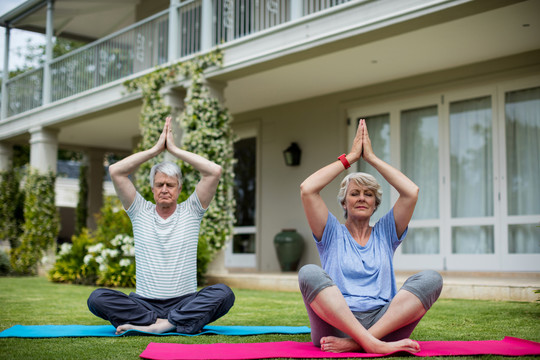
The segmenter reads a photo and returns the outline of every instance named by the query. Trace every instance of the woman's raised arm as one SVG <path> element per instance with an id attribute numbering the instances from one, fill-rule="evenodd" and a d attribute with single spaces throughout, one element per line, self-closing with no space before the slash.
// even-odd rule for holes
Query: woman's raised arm
<path id="1" fill-rule="evenodd" d="M 302 202 L 308 223 L 316 239 L 321 240 L 327 220 L 328 214 L 328 209 L 320 194 L 323 188 L 331 182 L 346 168 L 343 164 L 349 164 L 349 166 L 357 161 L 360 157 L 362 153 L 362 137 L 363 128 L 359 126 L 350 152 L 345 157 L 343 161 L 338 160 L 320 169 L 308 177 L 300 186 Z"/>
<path id="2" fill-rule="evenodd" d="M 412 217 L 418 197 L 419 190 L 418 186 L 400 171 L 380 159 L 374 154 L 368 132 L 365 124 L 365 120 L 361 120 L 364 124 L 365 131 L 363 133 L 363 149 L 362 158 L 376 169 L 388 182 L 392 186 L 398 191 L 399 197 L 394 206 L 394 215 L 396 226 L 396 231 L 399 238 L 406 229 Z"/>

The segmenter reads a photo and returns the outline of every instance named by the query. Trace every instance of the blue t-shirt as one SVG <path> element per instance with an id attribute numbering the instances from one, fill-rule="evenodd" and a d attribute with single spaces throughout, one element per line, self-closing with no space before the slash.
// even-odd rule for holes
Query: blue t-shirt
<path id="1" fill-rule="evenodd" d="M 401 243 L 407 234 L 408 227 L 399 240 L 397 236 L 393 208 L 374 225 L 366 246 L 359 245 L 353 238 L 344 224 L 340 224 L 334 215 L 329 212 L 327 222 L 321 240 L 316 242 L 323 268 L 337 285 L 344 297 L 351 310 L 360 312 L 374 310 L 390 302 L 397 292 L 393 266 L 393 256 L 396 249 Z"/>

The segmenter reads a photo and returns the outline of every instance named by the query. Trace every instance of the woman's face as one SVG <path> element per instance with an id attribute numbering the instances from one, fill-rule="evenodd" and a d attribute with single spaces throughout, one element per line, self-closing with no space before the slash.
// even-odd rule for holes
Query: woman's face
<path id="1" fill-rule="evenodd" d="M 347 211 L 348 218 L 370 218 L 376 209 L 376 197 L 373 191 L 362 185 L 357 184 L 355 181 L 351 181 L 348 186 L 344 206 Z"/>

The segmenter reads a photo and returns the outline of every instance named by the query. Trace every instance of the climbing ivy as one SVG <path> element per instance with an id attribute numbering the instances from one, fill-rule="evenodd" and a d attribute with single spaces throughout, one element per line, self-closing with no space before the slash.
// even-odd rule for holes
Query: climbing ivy
<path id="1" fill-rule="evenodd" d="M 33 275 L 37 273 L 37 265 L 42 259 L 45 253 L 54 244 L 59 232 L 59 217 L 55 203 L 55 182 L 56 176 L 51 172 L 43 174 L 34 169 L 30 168 L 27 172 L 24 187 L 25 196 L 24 205 L 24 217 L 23 232 L 20 245 L 11 251 L 11 263 L 15 271 L 20 274 Z"/>
<path id="2" fill-rule="evenodd" d="M 21 176 L 18 171 L 12 169 L 0 172 L 0 239 L 9 241 L 10 248 L 16 248 L 19 244 L 19 237 L 22 232 L 21 227 L 23 221 L 22 204 L 24 200 L 24 193 L 19 189 Z"/>
<path id="3" fill-rule="evenodd" d="M 175 83 L 181 78 L 190 80 L 185 101 L 185 108 L 179 119 L 173 119 L 179 121 L 183 131 L 182 148 L 187 151 L 198 154 L 220 165 L 223 169 L 221 179 L 214 199 L 211 203 L 201 224 L 198 251 L 198 278 L 201 283 L 208 265 L 215 255 L 225 244 L 232 234 L 235 204 L 233 196 L 234 177 L 233 166 L 234 157 L 233 148 L 233 135 L 230 125 L 232 118 L 229 112 L 216 98 L 212 97 L 204 77 L 204 70 L 212 66 L 221 66 L 223 58 L 221 51 L 217 50 L 197 58 L 158 69 L 142 77 L 126 82 L 125 85 L 128 91 L 141 91 L 143 102 L 140 118 L 141 139 L 136 150 L 140 151 L 150 148 L 158 141 L 166 116 L 170 115 L 171 109 L 166 105 L 160 92 L 165 85 Z M 152 166 L 164 159 L 161 155 L 141 165 L 135 177 L 135 182 L 138 190 L 146 199 L 151 201 L 153 197 L 149 184 L 148 175 Z M 199 173 L 188 164 L 180 163 L 184 179 L 180 201 L 185 200 L 194 190 L 199 180 Z"/>

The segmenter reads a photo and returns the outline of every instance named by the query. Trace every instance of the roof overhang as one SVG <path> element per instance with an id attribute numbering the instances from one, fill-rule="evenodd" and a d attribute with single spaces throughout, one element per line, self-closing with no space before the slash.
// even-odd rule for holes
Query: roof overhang
<path id="1" fill-rule="evenodd" d="M 94 0 L 90 1 L 84 0 L 53 0 L 54 11 L 53 18 L 54 36 L 87 42 L 94 41 L 132 24 L 136 19 L 136 8 L 141 0 Z M 46 34 L 46 16 L 48 0 L 28 0 L 0 17 L 0 26 Z"/>

